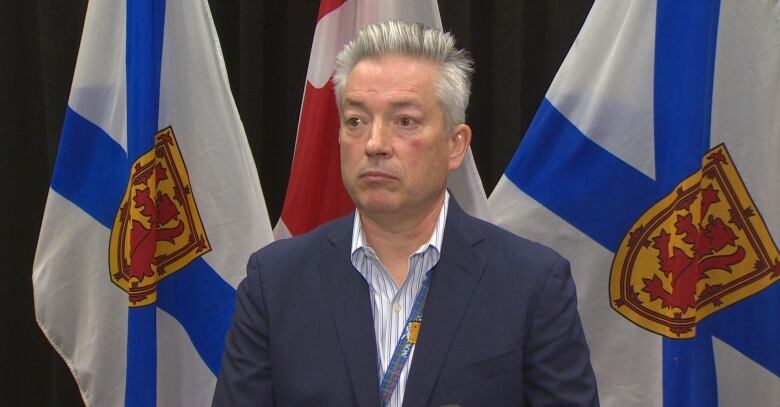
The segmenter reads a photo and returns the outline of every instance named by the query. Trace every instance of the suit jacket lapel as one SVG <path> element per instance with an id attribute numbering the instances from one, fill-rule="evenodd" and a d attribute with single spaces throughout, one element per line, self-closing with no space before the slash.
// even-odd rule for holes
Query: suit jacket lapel
<path id="1" fill-rule="evenodd" d="M 455 201 L 451 199 L 445 229 L 441 258 L 432 273 L 431 286 L 423 313 L 423 321 L 414 353 L 405 391 L 403 407 L 426 405 L 429 397 L 450 347 L 457 328 L 484 269 L 486 261 L 475 253 L 473 246 L 483 239 L 474 226 L 474 221 L 459 207 Z"/>
<path id="2" fill-rule="evenodd" d="M 362 407 L 379 407 L 378 372 L 375 335 L 368 287 L 366 282 L 353 267 L 350 260 L 351 232 L 351 217 L 340 221 L 328 237 L 331 244 L 318 260 L 323 287 L 331 309 L 341 348 L 358 403 Z"/>

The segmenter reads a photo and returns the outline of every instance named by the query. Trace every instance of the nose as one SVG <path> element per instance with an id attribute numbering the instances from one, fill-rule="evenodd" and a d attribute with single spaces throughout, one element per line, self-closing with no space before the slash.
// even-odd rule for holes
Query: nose
<path id="1" fill-rule="evenodd" d="M 366 142 L 366 154 L 370 156 L 387 157 L 391 155 L 392 151 L 391 144 L 390 144 L 392 136 L 387 126 L 383 124 L 380 120 L 376 120 L 370 127 L 367 141 Z"/>

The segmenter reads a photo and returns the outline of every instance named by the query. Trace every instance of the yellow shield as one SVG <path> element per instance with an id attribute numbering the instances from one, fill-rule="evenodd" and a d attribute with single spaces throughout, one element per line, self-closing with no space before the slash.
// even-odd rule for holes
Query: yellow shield
<path id="1" fill-rule="evenodd" d="M 198 257 L 208 252 L 210 248 L 202 222 L 196 206 L 187 171 L 172 128 L 168 127 L 156 134 L 154 147 L 136 160 L 132 168 L 127 189 L 116 216 L 111 234 L 109 253 L 109 267 L 112 281 L 129 294 L 129 306 L 147 305 L 156 301 L 156 289 L 158 281 L 179 270 Z"/>
<path id="2" fill-rule="evenodd" d="M 610 297 L 612 308 L 633 322 L 653 332 L 672 338 L 690 338 L 695 336 L 697 323 L 713 313 L 760 291 L 777 281 L 780 274 L 777 248 L 737 171 L 725 147 L 722 143 L 704 155 L 702 168 L 680 183 L 675 190 L 653 206 L 638 219 L 624 238 L 614 258 L 610 280 Z"/>

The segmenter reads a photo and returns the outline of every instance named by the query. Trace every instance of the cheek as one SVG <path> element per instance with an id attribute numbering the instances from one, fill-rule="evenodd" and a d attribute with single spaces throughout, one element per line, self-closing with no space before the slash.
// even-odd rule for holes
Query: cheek
<path id="1" fill-rule="evenodd" d="M 410 140 L 405 145 L 405 150 L 408 155 L 415 158 L 419 162 L 421 161 L 429 165 L 434 165 L 440 162 L 447 157 L 446 147 L 437 140 L 430 140 L 416 139 L 414 140 Z"/>
<path id="2" fill-rule="evenodd" d="M 411 158 L 410 164 L 414 166 L 419 166 L 420 162 L 425 160 L 425 149 L 428 148 L 422 140 L 410 140 L 405 147 L 407 155 Z"/>
<path id="3" fill-rule="evenodd" d="M 343 163 L 349 162 L 354 160 L 359 149 L 356 143 L 352 142 L 346 141 L 342 138 L 339 138 L 339 153 L 342 164 Z"/>

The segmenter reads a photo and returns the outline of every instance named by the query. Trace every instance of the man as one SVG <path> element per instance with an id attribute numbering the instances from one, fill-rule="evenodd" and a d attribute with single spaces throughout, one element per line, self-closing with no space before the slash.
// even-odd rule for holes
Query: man
<path id="1" fill-rule="evenodd" d="M 453 37 L 440 31 L 393 21 L 365 28 L 337 57 L 334 81 L 341 119 L 339 139 L 343 182 L 357 209 L 354 215 L 331 222 L 303 236 L 274 243 L 254 254 L 249 261 L 247 278 L 239 286 L 235 316 L 229 333 L 213 404 L 221 406 L 514 406 L 518 405 L 589 406 L 598 404 L 594 375 L 576 307 L 576 296 L 567 261 L 549 249 L 522 239 L 464 213 L 446 191 L 447 174 L 460 165 L 471 139 L 471 130 L 464 122 L 473 64 L 464 51 L 455 49 Z"/>

